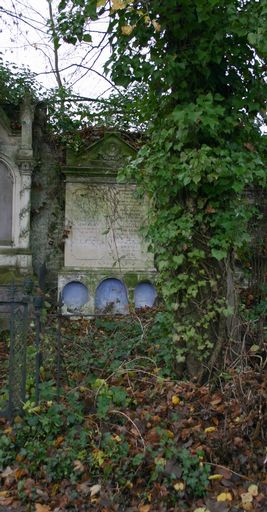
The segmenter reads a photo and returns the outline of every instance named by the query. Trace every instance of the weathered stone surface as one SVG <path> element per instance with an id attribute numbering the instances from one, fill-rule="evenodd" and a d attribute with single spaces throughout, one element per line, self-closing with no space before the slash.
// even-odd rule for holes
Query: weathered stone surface
<path id="1" fill-rule="evenodd" d="M 0 161 L 0 245 L 10 245 L 12 238 L 12 217 L 13 195 L 13 182 L 11 174 L 8 168 Z"/>
<path id="2" fill-rule="evenodd" d="M 85 285 L 88 291 L 88 301 L 81 305 L 79 312 L 83 314 L 127 314 L 134 303 L 134 290 L 138 283 L 145 281 L 154 281 L 155 272 L 153 255 L 149 252 L 142 231 L 147 221 L 148 202 L 137 198 L 135 184 L 119 184 L 116 179 L 117 172 L 127 159 L 136 155 L 132 146 L 124 141 L 116 133 L 110 133 L 83 151 L 76 154 L 69 152 L 67 156 L 67 165 L 63 168 L 66 175 L 65 239 L 65 266 L 59 274 L 59 293 L 63 292 L 68 283 L 77 281 Z M 62 310 L 66 313 L 72 314 L 72 307 L 65 302 Z"/>
<path id="3" fill-rule="evenodd" d="M 21 112 L 18 116 L 18 122 L 21 122 L 21 131 L 14 133 L 10 119 L 1 108 L 0 123 L 0 268 L 15 268 L 25 273 L 31 272 L 30 235 L 30 214 L 31 204 L 30 200 L 31 190 L 31 176 L 33 168 L 33 157 L 31 133 L 32 129 L 32 119 L 34 108 L 28 101 L 23 103 Z"/>
<path id="4" fill-rule="evenodd" d="M 100 269 L 109 267 L 114 269 L 127 270 L 154 270 L 153 255 L 148 253 L 146 244 L 140 232 L 146 222 L 147 204 L 138 200 L 135 196 L 135 185 L 68 183 L 66 194 L 66 225 L 70 230 L 69 237 L 66 241 L 65 248 L 65 266 L 69 267 L 90 268 Z"/>

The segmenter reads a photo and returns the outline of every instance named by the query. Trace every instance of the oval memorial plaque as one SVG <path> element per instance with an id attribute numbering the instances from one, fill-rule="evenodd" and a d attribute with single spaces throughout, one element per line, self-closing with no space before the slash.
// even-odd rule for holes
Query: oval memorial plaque
<path id="1" fill-rule="evenodd" d="M 134 294 L 135 308 L 138 309 L 146 307 L 153 307 L 154 304 L 157 296 L 157 293 L 155 288 L 151 283 L 147 282 L 142 282 L 137 285 L 134 291 Z"/>
<path id="2" fill-rule="evenodd" d="M 96 291 L 95 300 L 95 306 L 96 312 L 100 313 L 113 314 L 128 314 L 128 302 L 127 291 L 125 286 L 123 282 L 117 279 L 113 278 L 108 278 L 101 282 Z"/>
<path id="3" fill-rule="evenodd" d="M 76 281 L 72 281 L 64 286 L 62 293 L 62 300 L 65 305 L 72 309 L 76 309 L 82 306 L 88 302 L 89 294 L 88 289 L 85 285 L 80 282 Z"/>

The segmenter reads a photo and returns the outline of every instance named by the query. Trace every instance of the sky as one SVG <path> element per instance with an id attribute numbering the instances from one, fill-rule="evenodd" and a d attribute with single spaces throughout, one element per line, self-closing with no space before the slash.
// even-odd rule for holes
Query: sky
<path id="1" fill-rule="evenodd" d="M 36 73 L 38 80 L 46 87 L 56 87 L 56 80 L 52 70 L 54 66 L 54 55 L 52 50 L 51 39 L 47 34 L 46 20 L 49 16 L 48 0 L 2 0 L 0 8 L 0 49 L 4 61 L 13 62 L 19 66 L 28 66 L 30 70 Z M 60 69 L 68 68 L 61 74 L 65 84 L 72 86 L 75 93 L 83 96 L 95 98 L 108 95 L 110 88 L 110 83 L 100 76 L 103 71 L 103 66 L 109 55 L 108 46 L 100 52 L 98 48 L 92 49 L 92 44 L 83 43 L 80 48 L 64 43 L 59 49 Z M 107 23 L 103 21 L 92 22 L 91 26 L 94 46 L 100 45 Z M 87 66 L 92 67 L 94 71 L 88 71 L 84 67 L 76 68 L 77 63 Z M 52 6 L 55 13 L 58 0 L 52 0 Z M 25 22 L 19 21 L 22 13 Z M 3 14 L 3 10 L 9 11 L 9 15 Z"/>

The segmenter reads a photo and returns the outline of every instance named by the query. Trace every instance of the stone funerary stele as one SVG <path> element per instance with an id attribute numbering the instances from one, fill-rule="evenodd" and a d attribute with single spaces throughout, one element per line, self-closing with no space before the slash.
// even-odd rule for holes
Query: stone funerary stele
<path id="1" fill-rule="evenodd" d="M 115 133 L 109 133 L 82 152 L 69 151 L 63 171 L 66 177 L 65 216 L 65 234 L 64 267 L 59 274 L 58 287 L 63 303 L 63 311 L 67 314 L 77 314 L 77 312 L 90 315 L 101 314 L 127 314 L 131 305 L 136 308 L 153 306 L 156 298 L 156 291 L 153 284 L 155 275 L 154 260 L 142 235 L 142 228 L 146 225 L 148 203 L 137 198 L 135 184 L 118 184 L 117 179 L 118 169 L 131 157 L 135 156 L 135 149 Z"/>

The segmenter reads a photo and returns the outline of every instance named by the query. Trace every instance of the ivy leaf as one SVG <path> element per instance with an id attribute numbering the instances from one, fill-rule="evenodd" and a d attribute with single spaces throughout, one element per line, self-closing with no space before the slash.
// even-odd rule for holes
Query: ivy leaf
<path id="1" fill-rule="evenodd" d="M 211 251 L 213 257 L 219 261 L 223 259 L 227 256 L 227 252 L 225 250 L 221 249 L 222 250 L 216 249 L 213 248 Z"/>
<path id="2" fill-rule="evenodd" d="M 184 255 L 182 254 L 178 255 L 173 256 L 173 261 L 175 264 L 175 266 L 176 268 L 182 264 L 184 260 Z"/>
<path id="3" fill-rule="evenodd" d="M 83 35 L 83 40 L 86 42 L 91 42 L 92 40 L 92 36 L 88 33 L 87 33 Z"/>

